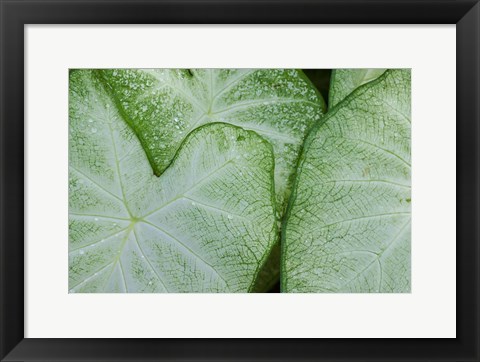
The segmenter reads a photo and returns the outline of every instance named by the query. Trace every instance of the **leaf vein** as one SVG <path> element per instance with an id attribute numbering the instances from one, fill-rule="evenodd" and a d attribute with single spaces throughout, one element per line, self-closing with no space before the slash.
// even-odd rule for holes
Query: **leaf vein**
<path id="1" fill-rule="evenodd" d="M 177 237 L 176 237 L 164 229 L 155 224 L 152 223 L 147 221 L 142 221 L 145 223 L 155 228 L 174 241 L 178 244 L 183 247 L 183 249 L 188 251 L 188 252 L 199 260 L 205 265 L 216 275 L 224 282 L 227 287 L 229 285 L 228 284 L 224 278 L 218 273 L 212 265 L 205 260 L 199 255 L 190 248 L 183 242 Z"/>

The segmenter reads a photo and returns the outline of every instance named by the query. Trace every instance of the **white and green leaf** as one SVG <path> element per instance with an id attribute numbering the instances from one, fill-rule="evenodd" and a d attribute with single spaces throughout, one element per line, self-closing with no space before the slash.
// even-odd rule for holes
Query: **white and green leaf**
<path id="1" fill-rule="evenodd" d="M 282 238 L 282 292 L 410 292 L 411 184 L 411 127 L 410 70 L 388 70 L 376 80 L 360 87 L 341 102 L 324 117 L 324 122 L 315 127 L 307 139 L 304 150 L 300 158 L 298 172 L 288 209 Z"/>
<path id="2" fill-rule="evenodd" d="M 384 73 L 386 69 L 373 68 L 375 69 L 336 69 L 332 70 L 332 74 L 329 95 L 329 108 L 333 107 L 345 98 L 352 92 L 360 86 L 376 79 Z"/>
<path id="3" fill-rule="evenodd" d="M 180 146 L 189 133 L 201 125 L 213 122 L 224 122 L 257 132 L 273 145 L 275 157 L 275 181 L 278 207 L 281 214 L 287 200 L 299 152 L 308 129 L 321 118 L 325 108 L 324 102 L 320 94 L 301 71 L 274 69 L 198 69 L 186 70 L 164 69 L 135 69 L 115 70 L 98 70 L 99 76 L 112 96 L 121 114 L 136 133 L 146 152 L 152 167 L 156 175 L 161 175 L 169 165 Z"/>
<path id="4" fill-rule="evenodd" d="M 185 137 L 170 165 L 159 178 L 154 175 L 143 148 L 135 134 L 122 118 L 113 102 L 91 71 L 77 70 L 70 73 L 69 123 L 69 288 L 71 292 L 246 292 L 253 289 L 260 269 L 277 239 L 274 187 L 274 159 L 270 144 L 255 133 L 228 124 L 216 123 L 199 127 Z"/>

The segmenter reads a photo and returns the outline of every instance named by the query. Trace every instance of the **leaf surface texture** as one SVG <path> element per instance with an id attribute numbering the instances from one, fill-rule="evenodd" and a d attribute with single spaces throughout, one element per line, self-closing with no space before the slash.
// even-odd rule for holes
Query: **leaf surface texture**
<path id="1" fill-rule="evenodd" d="M 358 88 L 324 117 L 324 123 L 317 125 L 308 137 L 300 159 L 298 173 L 287 213 L 283 234 L 282 248 L 282 291 L 291 292 L 410 292 L 411 174 L 410 134 L 411 130 L 410 70 L 388 70 L 376 80 Z"/>
<path id="2" fill-rule="evenodd" d="M 274 189 L 274 160 L 271 145 L 255 133 L 224 123 L 216 123 L 200 126 L 187 136 L 166 170 L 158 177 L 154 175 L 143 148 L 132 129 L 123 120 L 110 96 L 105 93 L 104 87 L 91 71 L 77 70 L 70 73 L 69 196 L 69 288 L 71 292 L 245 292 L 253 289 L 255 280 L 277 238 Z"/>
<path id="3" fill-rule="evenodd" d="M 332 77 L 329 94 L 329 108 L 331 108 L 348 96 L 349 94 L 360 86 L 374 80 L 383 74 L 386 69 L 373 68 L 375 69 L 336 69 L 332 71 Z"/>
<path id="4" fill-rule="evenodd" d="M 202 125 L 214 122 L 224 122 L 257 132 L 273 145 L 275 160 L 275 178 L 277 202 L 281 212 L 288 195 L 301 145 L 308 130 L 323 114 L 325 106 L 322 97 L 302 72 L 295 70 L 267 69 L 194 69 L 190 70 L 160 69 L 127 69 L 125 70 L 100 70 L 98 74 L 115 100 L 122 115 L 138 136 L 147 154 L 155 174 L 161 175 L 169 165 L 184 140 L 190 132 Z"/>

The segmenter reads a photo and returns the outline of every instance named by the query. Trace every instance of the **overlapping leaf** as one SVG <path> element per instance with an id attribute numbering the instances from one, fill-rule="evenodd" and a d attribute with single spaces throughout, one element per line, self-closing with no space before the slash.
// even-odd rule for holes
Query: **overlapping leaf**
<path id="1" fill-rule="evenodd" d="M 373 68 L 375 69 L 336 69 L 332 71 L 331 81 L 329 95 L 329 108 L 332 108 L 360 86 L 369 82 L 381 76 L 385 71 L 385 69 Z"/>
<path id="2" fill-rule="evenodd" d="M 360 87 L 327 114 L 324 123 L 316 127 L 308 137 L 299 165 L 298 173 L 287 213 L 282 242 L 282 291 L 291 292 L 408 292 L 410 288 L 410 262 L 411 198 L 410 175 L 411 171 L 410 134 L 411 130 L 410 70 L 389 70 L 376 80 Z"/>
<path id="3" fill-rule="evenodd" d="M 106 70 L 98 71 L 99 76 L 113 97 L 123 117 L 131 126 L 141 141 L 156 175 L 161 175 L 169 165 L 187 135 L 201 125 L 213 122 L 223 122 L 239 126 L 247 130 L 253 130 L 266 139 L 273 145 L 275 157 L 275 180 L 278 206 L 281 212 L 287 198 L 299 151 L 307 131 L 321 116 L 324 110 L 324 103 L 320 94 L 301 72 L 296 70 L 262 69 L 201 69 L 185 70 L 163 69 L 128 69 L 126 70 Z"/>
<path id="4" fill-rule="evenodd" d="M 270 144 L 255 133 L 228 124 L 216 123 L 199 127 L 187 136 L 161 177 L 154 176 L 144 151 L 137 137 L 118 112 L 116 106 L 90 71 L 76 70 L 70 76 L 69 195 L 69 288 L 71 292 L 237 292 L 253 290 L 256 278 L 277 238 L 273 177 L 274 161 Z M 178 113 L 181 99 L 171 99 L 170 105 Z M 159 148 L 161 143 L 147 137 L 151 145 Z M 154 148 L 146 147 L 154 154 Z"/>

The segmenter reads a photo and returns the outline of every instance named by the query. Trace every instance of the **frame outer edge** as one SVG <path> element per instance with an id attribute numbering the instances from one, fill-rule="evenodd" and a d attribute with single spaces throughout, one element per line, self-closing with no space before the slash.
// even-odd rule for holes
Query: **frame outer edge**
<path id="1" fill-rule="evenodd" d="M 1 272 L 0 281 L 1 285 L 0 310 L 0 359 L 4 358 L 8 353 L 24 339 L 24 164 L 24 93 L 24 61 L 23 57 L 24 35 L 24 25 L 22 21 L 22 13 L 14 3 L 0 0 L 1 24 L 1 60 L 0 77 L 1 82 L 0 95 L 1 102 L 0 125 L 0 267 Z"/>
<path id="2" fill-rule="evenodd" d="M 14 284 L 23 280 L 23 244 L 15 243 L 11 240 L 23 240 L 23 229 L 19 232 L 20 226 L 23 226 L 23 163 L 19 165 L 17 161 L 23 158 L 23 125 L 16 128 L 17 133 L 10 134 L 11 124 L 23 118 L 23 69 L 16 64 L 23 56 L 24 35 L 22 26 L 26 23 L 40 23 L 62 19 L 61 13 L 47 15 L 28 12 L 28 4 L 38 6 L 40 1 L 16 2 L 0 0 L 1 41 L 0 48 L 0 203 L 0 267 L 1 273 L 0 300 L 0 360 L 5 361 L 34 360 L 58 360 L 58 351 L 45 349 L 48 343 L 24 339 L 23 286 Z M 466 9 L 468 4 L 469 12 L 457 23 L 457 123 L 464 118 L 464 124 L 457 134 L 458 160 L 463 161 L 457 163 L 457 180 L 462 181 L 457 187 L 463 189 L 462 194 L 457 191 L 458 205 L 464 205 L 463 211 L 457 209 L 457 237 L 474 242 L 465 244 L 457 252 L 458 261 L 466 260 L 465 266 L 457 262 L 457 279 L 463 275 L 469 284 L 464 281 L 457 305 L 457 320 L 467 321 L 469 317 L 461 312 L 475 311 L 469 322 L 458 334 L 457 358 L 445 355 L 444 360 L 479 361 L 479 313 L 478 309 L 479 293 L 479 248 L 480 170 L 479 166 L 480 156 L 480 124 L 479 115 L 480 59 L 479 52 L 480 6 L 478 1 L 459 1 L 456 9 Z M 57 6 L 66 6 L 66 0 L 48 2 L 50 10 Z M 476 291 L 474 300 L 469 299 L 471 288 Z M 92 1 L 78 1 L 74 3 L 93 5 Z M 66 23 L 74 23 L 75 16 L 71 15 Z M 93 22 L 98 24 L 99 18 L 92 15 Z M 74 360 L 74 355 L 70 354 L 66 360 Z M 81 358 L 81 360 L 92 360 L 93 358 Z M 8 94 L 4 91 L 9 84 Z M 459 41 L 462 35 L 465 42 Z M 469 215 L 468 210 L 475 211 Z M 469 232 L 462 233 L 463 228 Z M 429 19 L 435 18 L 430 14 Z M 461 339 L 468 336 L 468 340 Z"/>
<path id="3" fill-rule="evenodd" d="M 457 94 L 456 99 L 457 113 L 457 239 L 464 241 L 457 244 L 457 338 L 462 340 L 464 360 L 480 361 L 479 331 L 480 321 L 479 305 L 480 297 L 479 265 L 480 261 L 480 130 L 480 3 L 477 2 L 457 24 Z M 472 295 L 469 299 L 469 291 L 477 291 Z M 462 289 L 458 291 L 458 285 L 462 285 Z"/>

